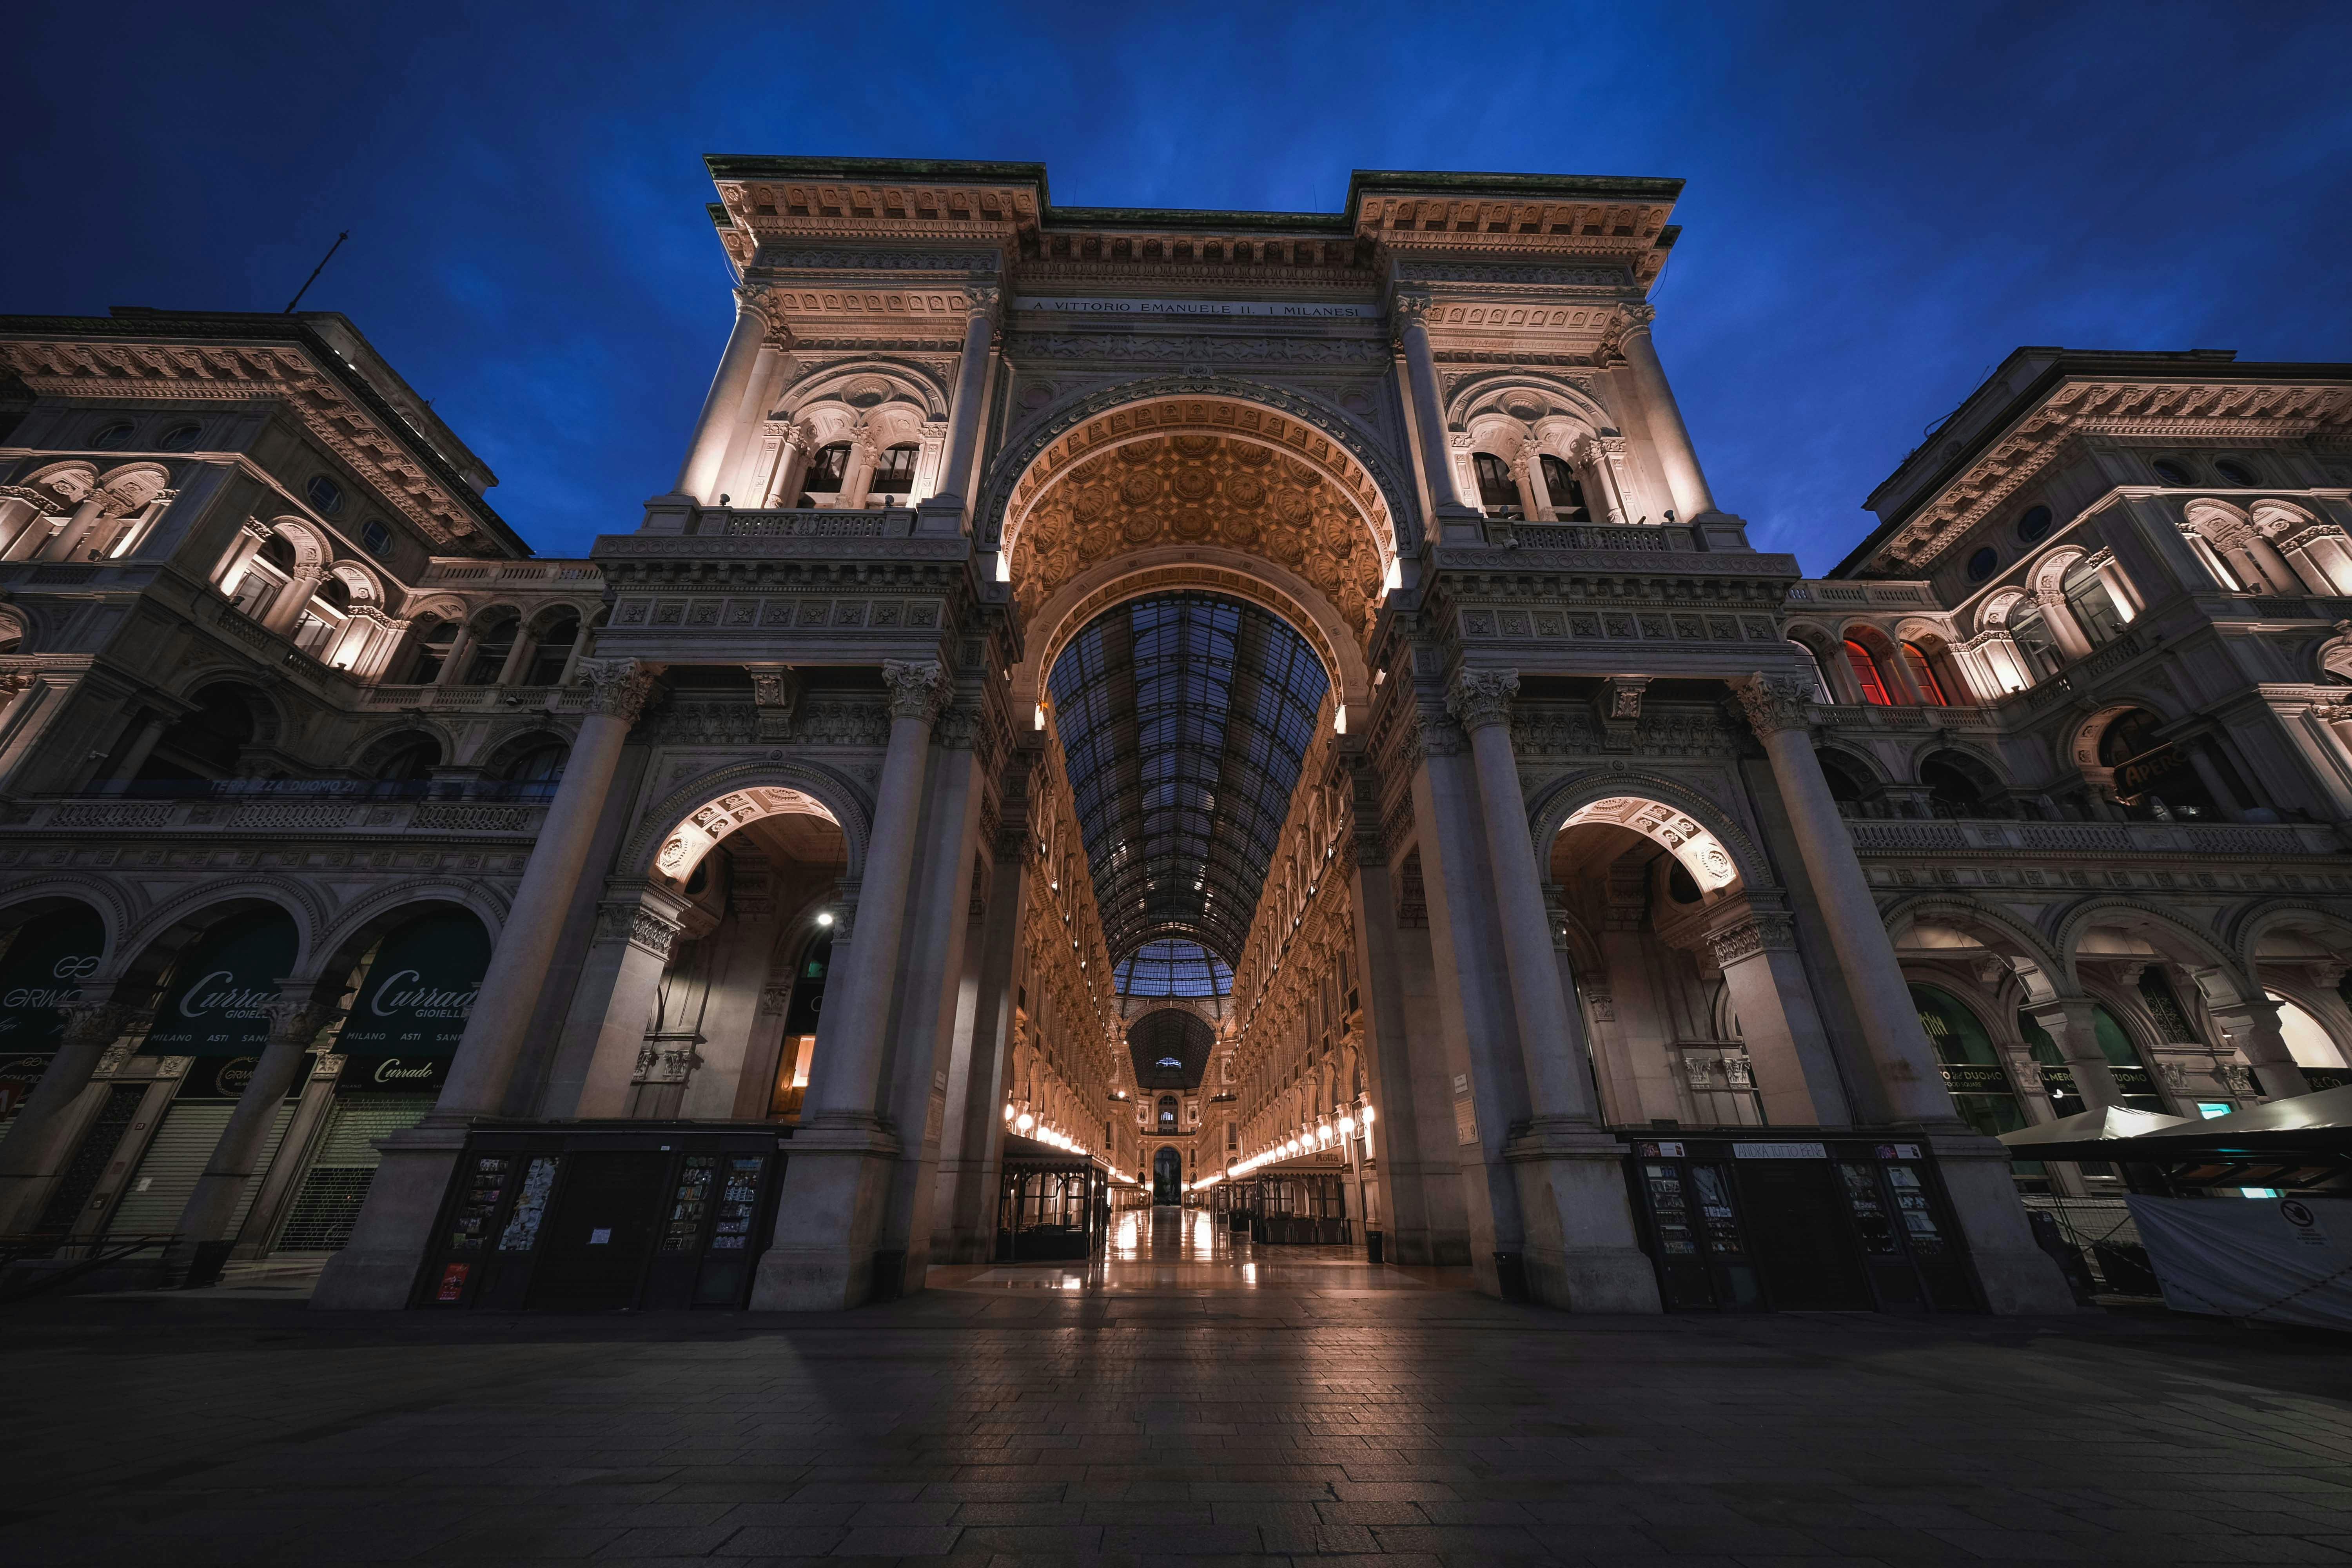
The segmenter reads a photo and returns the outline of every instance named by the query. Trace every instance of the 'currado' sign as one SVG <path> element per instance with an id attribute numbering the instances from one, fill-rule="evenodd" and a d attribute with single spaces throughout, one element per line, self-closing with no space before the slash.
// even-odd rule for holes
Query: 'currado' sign
<path id="1" fill-rule="evenodd" d="M 479 921 L 460 910 L 421 917 L 387 938 L 369 963 L 341 1031 L 338 1047 L 348 1058 L 338 1087 L 341 1091 L 418 1091 L 437 1089 L 462 1038 L 490 955 L 490 942 Z"/>
<path id="2" fill-rule="evenodd" d="M 268 1043 L 268 1007 L 278 998 L 278 982 L 290 973 L 296 952 L 296 930 L 288 916 L 272 911 L 231 919 L 196 941 L 179 962 L 141 1050 L 148 1054 L 205 1057 L 257 1055 Z"/>

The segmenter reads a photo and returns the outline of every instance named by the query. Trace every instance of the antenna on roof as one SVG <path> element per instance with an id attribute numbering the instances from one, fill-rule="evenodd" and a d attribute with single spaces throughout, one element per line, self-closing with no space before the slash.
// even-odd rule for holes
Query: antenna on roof
<path id="1" fill-rule="evenodd" d="M 293 313 L 302 298 L 342 244 L 349 237 L 349 231 L 341 231 L 338 236 L 327 253 L 286 307 L 283 313 Z"/>

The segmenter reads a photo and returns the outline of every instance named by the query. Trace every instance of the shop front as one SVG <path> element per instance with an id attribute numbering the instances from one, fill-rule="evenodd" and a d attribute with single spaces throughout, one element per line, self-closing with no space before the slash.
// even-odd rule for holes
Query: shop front
<path id="1" fill-rule="evenodd" d="M 416 1125 L 433 1108 L 463 1033 L 491 952 L 488 932 L 471 913 L 452 910 L 424 915 L 394 930 L 363 960 L 350 1014 L 313 1076 L 300 1142 L 301 1156 L 268 1184 L 279 1202 L 271 1211 L 270 1250 L 280 1253 L 331 1253 L 345 1244 L 381 1159 L 375 1141 Z"/>
<path id="2" fill-rule="evenodd" d="M 29 921 L 0 937 L 0 1138 L 47 1068 L 61 1042 L 66 1008 L 79 998 L 80 984 L 97 972 L 104 942 L 103 925 L 94 912 L 75 910 Z"/>
<path id="3" fill-rule="evenodd" d="M 1093 1159 L 1008 1133 L 1004 1139 L 994 1258 L 997 1263 L 1082 1261 L 1105 1249 L 1110 1207 L 1108 1173 Z"/>
<path id="4" fill-rule="evenodd" d="M 1657 1269 L 1661 1293 L 1669 1310 L 1977 1311 L 1982 1305 L 1932 1157 L 1924 1142 L 1853 1139 L 1729 1139 L 1700 1136 L 1675 1140 L 1634 1140 L 1627 1170 L 1644 1244 Z"/>

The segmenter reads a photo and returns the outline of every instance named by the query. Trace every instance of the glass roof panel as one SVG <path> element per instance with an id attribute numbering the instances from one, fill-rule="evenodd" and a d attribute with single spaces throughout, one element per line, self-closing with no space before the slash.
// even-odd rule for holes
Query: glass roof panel
<path id="1" fill-rule="evenodd" d="M 1257 607 L 1210 595 L 1184 594 L 1134 600 L 1106 612 L 1080 632 L 1057 659 L 1048 682 L 1109 951 L 1121 961 L 1159 938 L 1183 938 L 1230 964 L 1244 941 L 1328 685 L 1327 674 L 1305 640 L 1279 618 Z"/>
<path id="2" fill-rule="evenodd" d="M 1233 972 L 1225 963 L 1192 942 L 1178 938 L 1147 942 L 1114 968 L 1118 992 L 1128 996 L 1217 997 L 1231 994 Z"/>

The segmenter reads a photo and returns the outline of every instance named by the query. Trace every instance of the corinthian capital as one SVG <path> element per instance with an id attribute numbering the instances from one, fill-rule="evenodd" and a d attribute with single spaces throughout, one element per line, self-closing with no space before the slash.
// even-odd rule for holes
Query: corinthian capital
<path id="1" fill-rule="evenodd" d="M 311 1043 L 341 1016 L 341 1008 L 309 998 L 291 999 L 282 998 L 266 1006 L 272 1040 L 289 1040 L 304 1045 Z"/>
<path id="2" fill-rule="evenodd" d="M 949 681 L 942 666 L 936 661 L 885 660 L 881 670 L 889 691 L 888 705 L 892 718 L 915 718 L 928 725 L 934 721 L 949 693 Z"/>
<path id="3" fill-rule="evenodd" d="M 995 285 L 976 284 L 966 286 L 963 291 L 968 300 L 968 320 L 985 319 L 993 328 L 1001 320 L 1003 306 L 1003 290 Z"/>
<path id="4" fill-rule="evenodd" d="M 1519 689 L 1519 678 L 1516 670 L 1463 670 L 1455 676 L 1447 696 L 1447 710 L 1467 730 L 1474 731 L 1494 724 L 1507 724 L 1510 711 L 1510 700 Z"/>
<path id="5" fill-rule="evenodd" d="M 1759 736 L 1782 731 L 1809 729 L 1811 721 L 1811 710 L 1817 699 L 1812 688 L 1801 679 L 1783 677 L 1769 677 L 1759 672 L 1732 685 L 1747 722 Z"/>
<path id="6" fill-rule="evenodd" d="M 625 658 L 583 658 L 576 666 L 582 682 L 590 688 L 590 712 L 617 718 L 625 723 L 634 724 L 643 710 L 651 693 L 654 679 L 652 670 L 639 660 Z"/>
<path id="7" fill-rule="evenodd" d="M 61 1046 L 110 1045 L 123 1035 L 143 1027 L 150 1017 L 148 1010 L 125 1001 L 91 995 L 85 992 L 81 997 L 58 1007 L 64 1016 Z"/>

